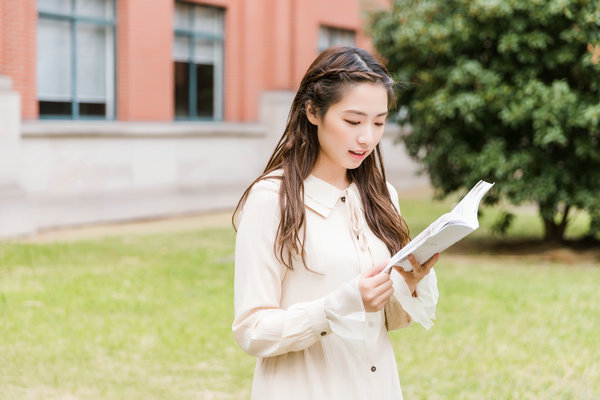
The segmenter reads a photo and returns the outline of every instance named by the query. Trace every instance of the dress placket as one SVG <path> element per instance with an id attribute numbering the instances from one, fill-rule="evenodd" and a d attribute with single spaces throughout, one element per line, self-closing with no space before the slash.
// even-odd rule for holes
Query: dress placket
<path id="1" fill-rule="evenodd" d="M 359 196 L 355 191 L 349 188 L 342 193 L 342 197 L 346 199 L 344 202 L 346 206 L 350 221 L 350 225 L 352 237 L 357 253 L 359 261 L 359 265 L 366 265 L 370 268 L 373 264 L 373 258 L 365 230 L 365 226 L 366 222 L 361 208 L 361 204 Z"/>
<path id="2" fill-rule="evenodd" d="M 353 240 L 358 258 L 359 264 L 367 269 L 371 268 L 374 262 L 372 252 L 370 248 L 365 230 L 366 222 L 361 206 L 360 196 L 350 188 L 347 188 L 342 194 L 342 200 L 346 205 L 350 221 L 350 226 Z M 368 344 L 374 345 L 380 333 L 381 312 L 374 312 L 372 313 L 367 313 L 367 331 L 371 333 L 367 341 Z M 365 355 L 365 368 L 369 369 L 375 375 L 377 368 L 371 357 L 371 346 L 367 345 L 367 351 Z M 361 269 L 361 273 L 365 271 Z"/>

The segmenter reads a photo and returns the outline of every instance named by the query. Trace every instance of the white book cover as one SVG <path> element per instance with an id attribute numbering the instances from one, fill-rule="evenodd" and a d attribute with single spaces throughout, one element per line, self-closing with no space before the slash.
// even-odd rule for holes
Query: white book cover
<path id="1" fill-rule="evenodd" d="M 478 228 L 479 224 L 477 215 L 480 202 L 483 197 L 490 189 L 495 184 L 480 180 L 451 211 L 441 216 L 407 244 L 391 258 L 389 263 L 383 271 L 389 273 L 394 265 L 400 266 L 406 271 L 412 271 L 412 266 L 407 258 L 408 254 L 413 254 L 417 262 L 421 264 L 425 263 L 430 257 L 437 253 L 441 252 L 460 240 Z"/>

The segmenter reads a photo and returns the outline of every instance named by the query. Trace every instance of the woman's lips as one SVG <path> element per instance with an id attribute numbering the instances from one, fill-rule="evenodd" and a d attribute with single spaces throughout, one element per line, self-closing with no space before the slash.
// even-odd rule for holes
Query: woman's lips
<path id="1" fill-rule="evenodd" d="M 364 158 L 366 156 L 368 152 L 366 150 L 364 151 L 355 151 L 349 150 L 350 155 L 354 158 L 359 160 Z"/>

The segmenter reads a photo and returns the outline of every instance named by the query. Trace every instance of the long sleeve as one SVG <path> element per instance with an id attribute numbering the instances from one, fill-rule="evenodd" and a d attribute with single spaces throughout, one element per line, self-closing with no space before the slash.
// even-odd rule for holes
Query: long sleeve
<path id="1" fill-rule="evenodd" d="M 288 270 L 275 256 L 274 246 L 279 219 L 279 198 L 277 182 L 266 180 L 256 184 L 249 195 L 240 218 L 236 240 L 235 259 L 234 301 L 235 317 L 232 328 L 237 342 L 247 353 L 259 357 L 269 357 L 305 349 L 332 332 L 350 341 L 361 342 L 367 334 L 361 330 L 367 318 L 357 286 L 357 278 L 344 284 L 336 290 L 323 297 L 307 302 L 297 303 L 286 309 L 280 308 L 282 283 Z"/>
<path id="2" fill-rule="evenodd" d="M 404 279 L 398 272 L 393 269 L 391 273 L 391 277 L 394 287 L 394 293 L 386 308 L 386 317 L 388 330 L 398 329 L 409 324 L 410 320 L 417 322 L 427 329 L 431 327 L 435 318 L 435 313 L 436 307 L 439 297 L 439 292 L 437 286 L 437 278 L 433 267 L 430 272 L 418 283 L 416 289 L 417 297 L 413 297 Z M 399 210 L 398 195 L 395 189 L 388 183 L 388 188 L 392 202 Z M 410 318 L 408 321 L 403 313 L 407 313 Z"/>
<path id="3" fill-rule="evenodd" d="M 433 267 L 430 272 L 418 283 L 416 289 L 417 297 L 413 297 L 403 277 L 397 271 L 393 270 L 391 274 L 391 278 L 394 286 L 394 292 L 393 297 L 400 303 L 402 307 L 410 316 L 414 321 L 419 323 L 428 330 L 431 327 L 435 318 L 435 311 L 439 295 L 437 284 L 437 279 Z"/>

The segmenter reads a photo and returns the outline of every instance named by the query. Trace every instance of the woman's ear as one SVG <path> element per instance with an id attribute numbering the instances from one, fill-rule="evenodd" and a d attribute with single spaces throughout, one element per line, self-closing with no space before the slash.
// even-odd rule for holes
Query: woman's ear
<path id="1" fill-rule="evenodd" d="M 310 100 L 308 100 L 305 104 L 306 115 L 310 123 L 314 125 L 318 125 L 319 119 L 318 112 L 316 108 L 315 108 Z"/>

